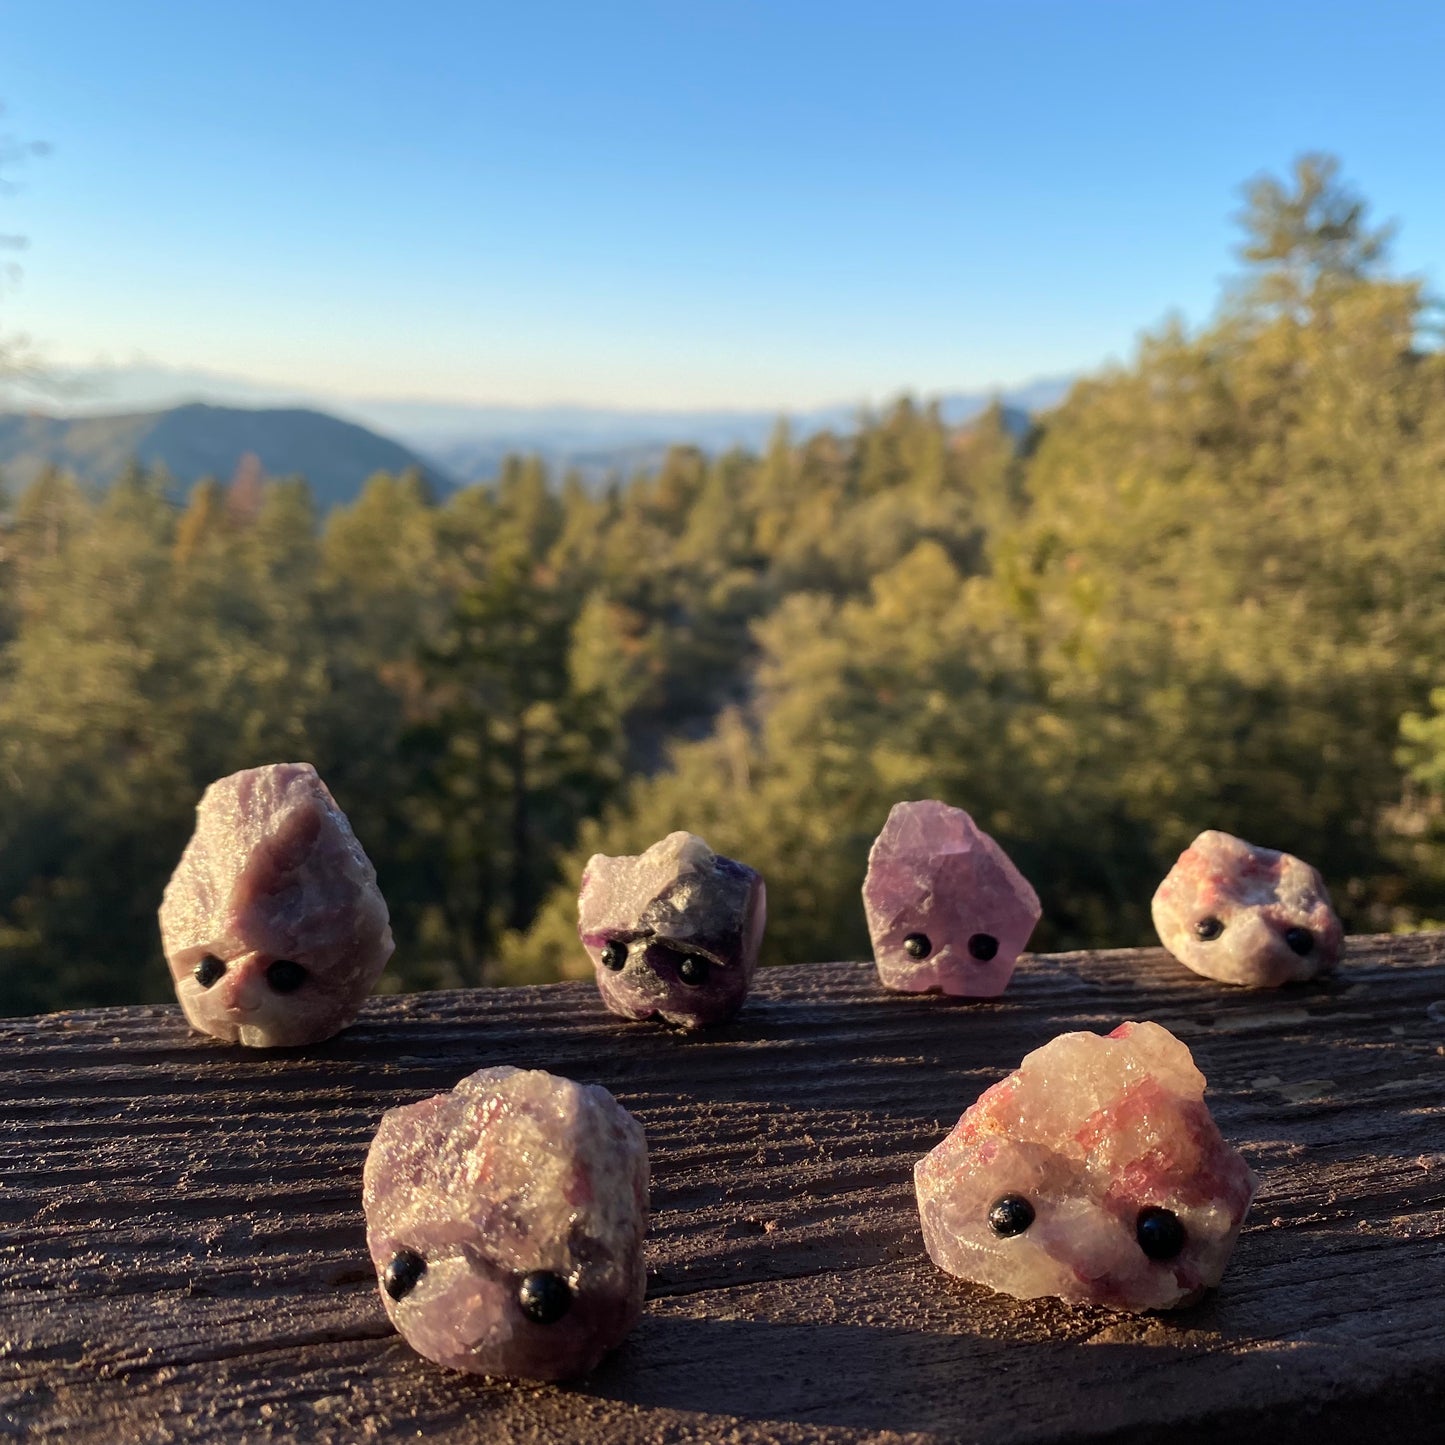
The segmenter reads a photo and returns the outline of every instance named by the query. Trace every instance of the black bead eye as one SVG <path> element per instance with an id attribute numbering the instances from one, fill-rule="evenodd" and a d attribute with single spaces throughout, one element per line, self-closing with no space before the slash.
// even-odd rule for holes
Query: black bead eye
<path id="1" fill-rule="evenodd" d="M 699 955 L 684 955 L 678 965 L 678 976 L 684 984 L 695 987 L 705 983 L 709 974 L 709 961 Z"/>
<path id="2" fill-rule="evenodd" d="M 1146 1207 L 1139 1212 L 1136 1224 L 1136 1236 L 1142 1252 L 1151 1260 L 1164 1261 L 1175 1258 L 1185 1248 L 1186 1232 L 1182 1223 L 1172 1211 L 1157 1207 Z"/>
<path id="3" fill-rule="evenodd" d="M 995 936 L 984 933 L 976 933 L 969 938 L 967 945 L 969 953 L 976 959 L 980 961 L 988 961 L 993 959 L 998 952 L 999 942 Z"/>
<path id="4" fill-rule="evenodd" d="M 606 943 L 603 948 L 600 956 L 603 966 L 612 971 L 618 971 L 622 969 L 627 961 L 628 953 L 627 945 L 621 941 L 613 939 Z"/>
<path id="5" fill-rule="evenodd" d="M 1224 930 L 1224 924 L 1220 919 L 1214 916 L 1208 916 L 1197 921 L 1194 926 L 1194 931 L 1198 939 L 1202 941 L 1212 941 L 1218 938 Z"/>
<path id="6" fill-rule="evenodd" d="M 538 1324 L 549 1325 L 557 1322 L 567 1314 L 572 1302 L 572 1292 L 566 1281 L 555 1272 L 540 1270 L 525 1274 L 519 1283 L 517 1297 L 520 1309 L 527 1318 Z"/>
<path id="7" fill-rule="evenodd" d="M 927 935 L 920 933 L 913 933 L 905 937 L 903 941 L 903 947 L 910 956 L 916 959 L 926 958 L 932 951 L 932 944 Z"/>
<path id="8" fill-rule="evenodd" d="M 305 968 L 291 960 L 276 960 L 270 964 L 266 971 L 266 979 L 272 990 L 281 994 L 287 994 L 298 990 L 306 980 L 307 972 Z"/>
<path id="9" fill-rule="evenodd" d="M 194 966 L 193 975 L 202 988 L 210 988 L 224 975 L 227 969 L 226 963 L 214 955 L 208 953 Z"/>
<path id="10" fill-rule="evenodd" d="M 400 1300 L 411 1292 L 427 1269 L 426 1261 L 422 1256 L 411 1250 L 404 1249 L 398 1251 L 389 1262 L 382 1276 L 383 1287 L 390 1298 Z"/>
<path id="11" fill-rule="evenodd" d="M 1021 1195 L 1011 1194 L 1000 1197 L 991 1207 L 988 1216 L 989 1226 L 995 1235 L 1006 1238 L 1018 1235 L 1026 1231 L 1035 1220 L 1035 1212 L 1029 1201 Z"/>
<path id="12" fill-rule="evenodd" d="M 1290 927 L 1284 934 L 1284 939 L 1289 948 L 1298 955 L 1302 957 L 1308 955 L 1314 945 L 1314 937 L 1311 931 L 1302 927 Z"/>

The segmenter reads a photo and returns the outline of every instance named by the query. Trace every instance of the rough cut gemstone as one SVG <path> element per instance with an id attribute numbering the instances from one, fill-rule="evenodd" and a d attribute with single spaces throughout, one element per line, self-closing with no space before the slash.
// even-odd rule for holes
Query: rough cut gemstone
<path id="1" fill-rule="evenodd" d="M 1225 982 L 1256 987 L 1275 987 L 1333 970 L 1343 947 L 1343 930 L 1318 871 L 1293 855 L 1253 845 L 1222 831 L 1203 831 L 1178 859 L 1151 901 L 1154 925 L 1166 949 L 1194 972 Z"/>
<path id="2" fill-rule="evenodd" d="M 964 810 L 931 800 L 895 804 L 870 853 L 863 898 L 880 980 L 887 989 L 905 992 L 941 991 L 952 996 L 991 997 L 1002 993 L 1042 912 L 1036 893 L 1001 848 Z"/>
<path id="3" fill-rule="evenodd" d="M 727 1021 L 741 1008 L 754 973 L 766 920 L 765 885 L 760 875 L 749 867 L 714 853 L 700 837 L 678 830 L 637 856 L 592 856 L 584 870 L 579 901 L 579 935 L 594 963 L 600 994 L 610 1011 L 633 1020 L 655 1017 L 690 1029 Z"/>
<path id="4" fill-rule="evenodd" d="M 1047 1296 L 1135 1311 L 1172 1308 L 1192 1302 L 1221 1278 L 1257 1183 L 1241 1155 L 1224 1141 L 1203 1100 L 1205 1083 L 1186 1046 L 1158 1023 L 1124 1023 L 1107 1037 L 1085 1032 L 1063 1034 L 1025 1057 L 1018 1070 L 986 1091 L 963 1115 L 951 1134 L 915 1166 L 916 1190 L 926 1247 L 935 1264 L 949 1273 L 1020 1298 Z"/>
<path id="5" fill-rule="evenodd" d="M 394 949 L 387 911 L 373 869 L 344 816 L 310 763 L 272 765 L 238 772 L 210 785 L 197 808 L 197 826 L 166 889 L 159 914 L 163 945 L 183 1010 L 193 1026 L 220 1039 L 254 1046 L 299 1045 L 327 1039 L 352 1021 Z"/>
<path id="6" fill-rule="evenodd" d="M 642 1312 L 645 1283 L 643 1250 L 648 1194 L 648 1155 L 641 1125 L 605 1090 L 538 1071 L 496 1066 L 473 1073 L 448 1093 L 386 1112 L 366 1158 L 363 1189 L 368 1244 L 388 1315 L 411 1347 L 438 1364 L 475 1373 L 544 1380 L 572 1377 L 590 1369 L 632 1329 Z"/>

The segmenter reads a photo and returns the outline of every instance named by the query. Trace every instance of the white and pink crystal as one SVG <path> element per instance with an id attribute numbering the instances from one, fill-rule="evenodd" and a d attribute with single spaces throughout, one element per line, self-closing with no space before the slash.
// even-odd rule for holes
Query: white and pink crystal
<path id="1" fill-rule="evenodd" d="M 981 997 L 994 997 L 1005 990 L 1017 961 L 1042 913 L 1036 893 L 999 845 L 964 810 L 931 800 L 895 803 L 871 850 L 862 896 L 881 983 L 890 990 Z"/>
<path id="2" fill-rule="evenodd" d="M 1152 901 L 1153 921 L 1165 949 L 1194 972 L 1231 984 L 1270 988 L 1333 971 L 1343 948 L 1343 930 L 1318 871 L 1294 855 L 1252 845 L 1220 830 L 1201 832 L 1159 886 Z"/>
<path id="3" fill-rule="evenodd" d="M 541 1380 L 565 1379 L 587 1372 L 633 1328 L 642 1312 L 645 1284 L 643 1248 L 648 1198 L 648 1156 L 642 1127 L 606 1090 L 538 1071 L 494 1066 L 469 1075 L 450 1092 L 386 1112 L 365 1161 L 363 1190 L 368 1244 L 388 1316 L 413 1349 L 441 1365 L 473 1373 Z"/>
<path id="4" fill-rule="evenodd" d="M 766 893 L 762 877 L 748 866 L 714 853 L 700 837 L 678 830 L 636 856 L 593 855 L 584 869 L 579 900 L 579 936 L 594 964 L 599 991 L 608 1010 L 630 1019 L 658 1018 L 681 1027 L 693 1029 L 728 1021 L 741 1009 L 755 971 L 766 920 Z"/>
<path id="5" fill-rule="evenodd" d="M 198 807 L 196 828 L 167 887 L 159 913 L 162 942 L 181 1006 L 193 1026 L 220 1039 L 252 1046 L 293 1046 L 323 1041 L 351 1023 L 394 949 L 386 905 L 377 885 L 375 871 L 333 798 L 310 763 L 269 765 L 235 773 L 208 786 Z"/>
<path id="6" fill-rule="evenodd" d="M 914 1182 L 928 1255 L 945 1272 L 1019 1298 L 1047 1296 L 1130 1311 L 1170 1309 L 1191 1303 L 1220 1281 L 1257 1183 L 1240 1154 L 1224 1141 L 1203 1099 L 1205 1081 L 1183 1043 L 1158 1023 L 1124 1023 L 1107 1037 L 1085 1032 L 1063 1034 L 1026 1056 L 1018 1070 L 986 1091 L 964 1114 L 950 1135 L 916 1165 Z"/>

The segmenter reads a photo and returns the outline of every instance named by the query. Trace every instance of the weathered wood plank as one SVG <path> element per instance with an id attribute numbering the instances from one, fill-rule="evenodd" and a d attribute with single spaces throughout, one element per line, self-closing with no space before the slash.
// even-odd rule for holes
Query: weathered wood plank
<path id="1" fill-rule="evenodd" d="M 1445 935 L 1356 940 L 1337 980 L 1271 994 L 1245 993 L 1195 978 L 1152 949 L 1027 960 L 1004 999 L 974 1004 L 883 996 L 862 964 L 770 970 L 738 1023 L 698 1039 L 608 1018 L 587 985 L 379 998 L 341 1039 L 297 1053 L 241 1051 L 191 1034 L 174 1008 L 122 1009 L 0 1022 L 0 1422 L 39 1441 L 372 1439 L 849 1441 L 867 1439 L 1065 1441 L 1175 1438 L 1300 1439 L 1367 1419 L 1399 1440 L 1439 1438 L 1445 1403 Z M 490 1063 L 530 1064 L 607 1085 L 646 1125 L 654 1165 L 648 1311 L 637 1333 L 587 1381 L 567 1389 L 498 1384 L 451 1375 L 415 1357 L 388 1328 L 364 1251 L 359 1168 L 379 1115 Z M 1215 1116 L 1261 1174 L 1263 1185 L 1222 1290 L 1195 1311 L 1137 1320 L 1043 1301 L 1023 1305 L 944 1278 L 922 1256 L 910 1169 L 983 1088 L 1060 1030 L 1112 1027 L 1123 1018 L 1155 1018 L 1186 1038 L 1209 1079 Z"/>

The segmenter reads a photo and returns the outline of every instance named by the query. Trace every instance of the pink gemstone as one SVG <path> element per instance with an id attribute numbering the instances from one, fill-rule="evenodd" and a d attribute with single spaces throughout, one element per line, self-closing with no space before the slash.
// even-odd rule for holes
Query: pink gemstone
<path id="1" fill-rule="evenodd" d="M 1220 1280 L 1257 1184 L 1241 1155 L 1224 1141 L 1203 1099 L 1205 1083 L 1186 1046 L 1160 1024 L 1125 1023 L 1107 1037 L 1084 1032 L 1063 1034 L 1025 1057 L 1019 1069 L 986 1091 L 963 1115 L 951 1134 L 915 1166 L 915 1185 L 926 1247 L 935 1264 L 950 1274 L 1020 1298 L 1046 1296 L 1133 1311 L 1167 1309 L 1191 1303 Z"/>
<path id="2" fill-rule="evenodd" d="M 163 945 L 183 1010 L 194 1027 L 219 1038 L 252 1046 L 301 1045 L 327 1039 L 352 1021 L 394 949 L 387 911 L 372 866 L 340 810 L 310 763 L 272 765 L 235 773 L 210 785 L 197 808 L 197 826 L 166 889 L 159 915 Z"/>
<path id="3" fill-rule="evenodd" d="M 411 1347 L 438 1364 L 473 1373 L 543 1380 L 565 1379 L 588 1371 L 634 1327 L 642 1311 L 645 1283 L 643 1245 L 648 1197 L 647 1150 L 641 1127 L 607 1090 L 541 1072 L 494 1066 L 470 1075 L 451 1092 L 386 1112 L 366 1158 L 363 1191 L 368 1243 L 387 1313 Z"/>
<path id="4" fill-rule="evenodd" d="M 887 989 L 906 992 L 941 991 L 952 996 L 991 997 L 1002 993 L 1042 912 L 1036 893 L 1001 848 L 965 811 L 936 801 L 895 803 L 870 853 L 863 898 L 880 980 Z"/>
<path id="5" fill-rule="evenodd" d="M 1227 833 L 1211 830 L 1202 832 L 1179 858 L 1151 901 L 1154 925 L 1166 949 L 1194 972 L 1225 982 L 1254 987 L 1274 987 L 1332 971 L 1343 948 L 1343 929 L 1317 870 L 1293 855 L 1252 845 Z"/>

